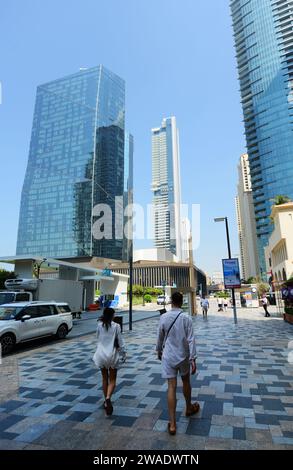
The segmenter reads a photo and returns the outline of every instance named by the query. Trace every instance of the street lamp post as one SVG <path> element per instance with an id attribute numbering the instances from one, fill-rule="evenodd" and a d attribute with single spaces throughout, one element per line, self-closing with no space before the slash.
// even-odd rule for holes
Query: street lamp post
<path id="1" fill-rule="evenodd" d="M 144 277 L 143 274 L 140 274 L 139 277 L 139 282 L 142 289 L 142 294 L 143 304 L 141 305 L 145 306 L 145 301 L 144 297 L 145 293 L 144 281 Z"/>
<path id="2" fill-rule="evenodd" d="M 129 241 L 129 330 L 132 331 L 133 311 L 133 243 L 132 239 L 130 240 Z"/>
<path id="3" fill-rule="evenodd" d="M 164 306 L 164 310 L 166 310 L 166 282 L 164 279 L 161 283 L 163 288 L 164 301 L 163 306 Z"/>
<path id="4" fill-rule="evenodd" d="M 217 222 L 225 222 L 226 231 L 227 243 L 228 251 L 228 255 L 229 259 L 232 259 L 231 250 L 230 240 L 229 231 L 228 219 L 227 217 L 224 217 L 220 218 L 215 218 L 214 221 Z M 234 323 L 237 324 L 237 312 L 235 294 L 235 290 L 236 289 L 232 288 L 232 297 L 233 309 L 234 319 Z"/>
<path id="5" fill-rule="evenodd" d="M 144 277 L 143 275 L 142 280 L 143 295 L 143 308 L 145 305 L 145 286 Z"/>

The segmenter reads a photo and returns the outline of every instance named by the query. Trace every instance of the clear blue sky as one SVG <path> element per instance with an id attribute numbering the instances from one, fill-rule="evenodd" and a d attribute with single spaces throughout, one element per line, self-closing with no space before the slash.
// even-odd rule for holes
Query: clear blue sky
<path id="1" fill-rule="evenodd" d="M 221 257 L 226 257 L 226 243 L 224 225 L 213 223 L 213 217 L 227 215 L 231 222 L 232 253 L 239 253 L 234 204 L 237 179 L 237 162 L 245 147 L 230 14 L 228 0 L 131 0 L 1 0 L 0 30 L 1 56 L 0 79 L 2 86 L 3 103 L 0 107 L 1 205 L 0 256 L 15 254 L 20 196 L 28 154 L 36 87 L 40 84 L 77 71 L 81 67 L 103 64 L 126 80 L 127 127 L 135 137 L 135 201 L 144 204 L 151 203 L 151 128 L 160 125 L 162 118 L 175 114 L 180 132 L 180 144 L 183 203 L 201 203 L 201 244 L 196 253 L 196 264 L 209 272 L 221 269 Z"/>

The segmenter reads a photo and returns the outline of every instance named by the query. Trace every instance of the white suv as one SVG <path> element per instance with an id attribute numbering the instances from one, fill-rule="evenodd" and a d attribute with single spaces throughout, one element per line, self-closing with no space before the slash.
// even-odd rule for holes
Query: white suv
<path id="1" fill-rule="evenodd" d="M 43 337 L 56 335 L 58 339 L 64 339 L 73 326 L 72 321 L 72 315 L 68 304 L 64 303 L 53 302 L 22 302 L 0 305 L 0 342 L 2 350 L 2 354 L 6 354 L 12 351 L 15 344 Z"/>
<path id="2" fill-rule="evenodd" d="M 157 305 L 166 305 L 171 303 L 171 298 L 167 295 L 159 295 L 157 298 Z"/>

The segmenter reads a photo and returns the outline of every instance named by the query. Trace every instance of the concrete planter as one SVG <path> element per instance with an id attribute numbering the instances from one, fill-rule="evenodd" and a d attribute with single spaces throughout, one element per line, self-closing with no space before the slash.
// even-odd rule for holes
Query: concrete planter
<path id="1" fill-rule="evenodd" d="M 293 324 L 293 316 L 292 314 L 284 313 L 283 316 L 285 321 L 291 324 Z"/>

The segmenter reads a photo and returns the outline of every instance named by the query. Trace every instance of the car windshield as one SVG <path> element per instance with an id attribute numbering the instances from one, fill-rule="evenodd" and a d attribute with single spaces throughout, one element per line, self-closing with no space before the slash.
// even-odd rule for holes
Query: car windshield
<path id="1" fill-rule="evenodd" d="M 0 292 L 0 305 L 3 304 L 9 303 L 14 301 L 14 294 L 10 292 Z"/>
<path id="2" fill-rule="evenodd" d="M 14 320 L 17 314 L 20 310 L 20 308 L 14 307 L 6 307 L 0 306 L 0 321 L 3 320 Z"/>

